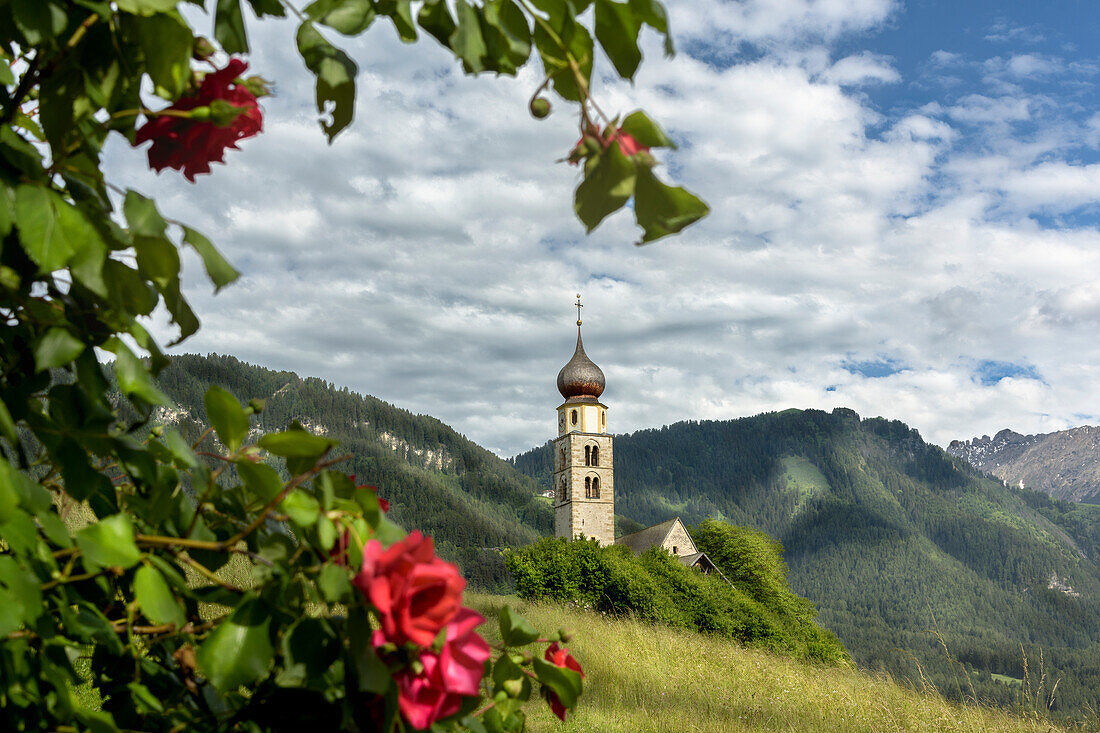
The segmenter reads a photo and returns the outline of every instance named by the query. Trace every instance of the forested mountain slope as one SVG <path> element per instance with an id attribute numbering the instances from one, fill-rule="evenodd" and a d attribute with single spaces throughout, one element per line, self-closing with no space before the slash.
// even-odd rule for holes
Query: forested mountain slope
<path id="1" fill-rule="evenodd" d="M 993 438 L 984 436 L 965 441 L 953 440 L 946 450 L 949 454 L 966 460 L 974 466 L 1007 482 L 1042 492 L 1059 499 L 1100 504 L 1100 427 L 1083 426 L 1047 434 L 1023 435 L 1007 429 L 999 431 Z"/>
<path id="2" fill-rule="evenodd" d="M 536 497 L 536 482 L 516 471 L 512 466 L 430 416 L 416 415 L 372 397 L 359 395 L 321 380 L 249 365 L 229 356 L 176 356 L 160 376 L 159 385 L 178 404 L 174 409 L 158 409 L 157 420 L 176 425 L 187 438 L 194 439 L 207 425 L 202 397 L 209 385 L 219 384 L 245 403 L 254 398 L 267 400 L 263 412 L 253 419 L 255 427 L 265 431 L 282 430 L 294 418 L 310 430 L 341 440 L 341 449 L 355 455 L 345 466 L 361 483 L 378 485 L 380 495 L 391 502 L 391 518 L 409 528 L 418 528 L 434 537 L 441 555 L 458 563 L 472 585 L 493 590 L 507 583 L 502 560 L 494 548 L 523 545 L 552 530 L 550 506 Z"/>
<path id="3" fill-rule="evenodd" d="M 690 524 L 711 515 L 762 529 L 783 542 L 793 590 L 818 604 L 821 624 L 835 631 L 860 664 L 916 680 L 917 661 L 942 691 L 956 696 L 970 694 L 966 675 L 957 675 L 930 630 L 937 627 L 952 654 L 966 664 L 979 697 L 1006 702 L 1015 701 L 1019 688 L 1006 678 L 1023 678 L 1023 652 L 1034 675 L 1041 648 L 1047 679 L 1061 679 L 1053 707 L 1065 713 L 1100 708 L 1100 566 L 1100 507 L 1069 504 L 1033 492 L 1010 489 L 931 445 L 902 423 L 878 418 L 862 420 L 850 409 L 831 412 L 791 410 L 732 421 L 689 422 L 615 437 L 616 512 L 647 525 L 678 515 Z M 547 445 L 512 459 L 518 469 L 546 484 L 552 457 Z"/>

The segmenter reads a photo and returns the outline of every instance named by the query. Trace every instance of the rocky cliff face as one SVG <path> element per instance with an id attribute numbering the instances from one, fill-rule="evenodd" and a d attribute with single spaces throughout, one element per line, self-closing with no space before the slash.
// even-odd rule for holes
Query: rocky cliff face
<path id="1" fill-rule="evenodd" d="M 986 436 L 965 441 L 953 440 L 946 450 L 949 454 L 958 457 L 1012 485 L 1019 485 L 1048 494 L 1056 498 L 1080 502 L 1100 503 L 1100 427 L 1084 426 L 1050 434 L 1024 435 L 1005 429 L 992 437 Z"/>

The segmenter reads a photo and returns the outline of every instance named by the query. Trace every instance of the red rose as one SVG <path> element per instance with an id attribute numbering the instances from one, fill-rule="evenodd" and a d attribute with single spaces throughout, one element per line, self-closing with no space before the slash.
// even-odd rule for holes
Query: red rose
<path id="1" fill-rule="evenodd" d="M 231 59 L 225 68 L 206 75 L 196 94 L 182 97 L 165 111 L 186 112 L 199 107 L 207 107 L 218 99 L 244 110 L 223 127 L 213 122 L 162 114 L 155 115 L 137 131 L 134 144 L 139 145 L 147 141 L 152 141 L 148 154 L 149 165 L 159 172 L 165 168 L 180 169 L 191 183 L 197 173 L 211 173 L 210 162 L 224 162 L 225 148 L 237 149 L 237 141 L 258 134 L 262 128 L 262 114 L 255 94 L 234 82 L 247 68 L 247 64 L 239 59 Z"/>
<path id="2" fill-rule="evenodd" d="M 435 557 L 433 541 L 416 530 L 386 550 L 377 539 L 369 541 L 364 548 L 362 567 L 353 582 L 378 611 L 383 633 L 389 641 L 399 645 L 408 642 L 424 647 L 430 646 L 438 634 L 454 617 L 461 605 L 462 593 L 466 583 L 455 565 Z"/>
<path id="3" fill-rule="evenodd" d="M 649 152 L 649 148 L 640 144 L 637 140 L 630 135 L 620 130 L 616 136 L 622 153 L 626 156 L 631 156 L 641 152 Z"/>
<path id="4" fill-rule="evenodd" d="M 557 642 L 553 642 L 547 649 L 544 656 L 547 661 L 559 667 L 570 669 L 580 674 L 582 678 L 585 676 L 580 665 L 572 656 L 567 649 L 560 647 Z M 553 713 L 564 722 L 566 715 L 566 709 L 555 692 L 544 686 L 542 691 L 550 705 Z"/>
<path id="5" fill-rule="evenodd" d="M 462 705 L 462 697 L 478 696 L 485 663 L 490 658 L 490 646 L 473 630 L 485 621 L 484 617 L 468 608 L 461 608 L 447 627 L 445 642 L 439 654 L 427 649 L 420 652 L 422 671 L 419 675 L 409 666 L 394 675 L 398 688 L 398 704 L 402 714 L 411 726 L 418 729 L 429 728 L 435 721 L 457 713 Z M 374 644 L 379 645 L 387 641 L 381 631 L 375 631 Z"/>

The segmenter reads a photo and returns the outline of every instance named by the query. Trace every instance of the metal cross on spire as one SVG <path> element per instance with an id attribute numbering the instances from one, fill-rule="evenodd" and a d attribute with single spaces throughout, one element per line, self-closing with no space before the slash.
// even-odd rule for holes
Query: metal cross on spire
<path id="1" fill-rule="evenodd" d="M 575 304 L 577 308 L 578 314 L 577 323 L 578 327 L 581 326 L 582 321 L 581 320 L 581 309 L 583 306 L 580 299 L 582 295 L 576 294 L 577 300 Z"/>

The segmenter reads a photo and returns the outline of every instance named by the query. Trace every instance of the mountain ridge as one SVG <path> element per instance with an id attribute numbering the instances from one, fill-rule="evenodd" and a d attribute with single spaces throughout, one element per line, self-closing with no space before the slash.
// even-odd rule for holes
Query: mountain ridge
<path id="1" fill-rule="evenodd" d="M 726 421 L 689 421 L 615 437 L 616 512 L 646 526 L 677 515 L 691 525 L 710 515 L 764 530 L 783 544 L 793 590 L 818 605 L 820 623 L 835 632 L 860 664 L 902 678 L 928 674 L 942 690 L 950 688 L 955 675 L 928 628 L 938 629 L 953 654 L 973 671 L 980 694 L 1007 702 L 1011 693 L 991 675 L 1021 678 L 1021 643 L 1029 656 L 1040 654 L 1065 677 L 1059 692 L 1066 708 L 1097 704 L 1100 690 L 1100 567 L 1091 559 L 1100 556 L 1100 507 L 1079 506 L 1007 486 L 923 440 L 917 431 L 896 420 L 866 418 L 842 407 L 832 412 L 791 410 Z M 552 456 L 544 446 L 512 458 L 516 467 L 543 483 L 549 478 Z"/>
<path id="2" fill-rule="evenodd" d="M 1081 426 L 1075 428 L 1046 434 L 1024 435 L 1008 429 L 1001 430 L 991 438 L 987 435 L 966 440 L 953 440 L 946 449 L 949 454 L 962 459 L 979 469 L 1009 484 L 1036 490 L 1058 499 L 1096 504 L 1100 504 L 1100 426 Z"/>

